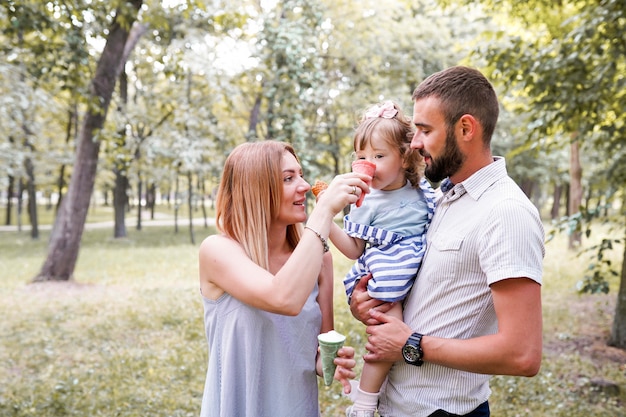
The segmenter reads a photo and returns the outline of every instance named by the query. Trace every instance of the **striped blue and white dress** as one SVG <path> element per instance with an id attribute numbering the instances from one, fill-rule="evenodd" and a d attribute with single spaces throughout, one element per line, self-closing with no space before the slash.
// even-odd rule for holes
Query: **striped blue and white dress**
<path id="1" fill-rule="evenodd" d="M 409 182 L 402 188 L 390 191 L 372 190 L 365 198 L 361 207 L 352 206 L 351 211 L 344 219 L 344 231 L 349 235 L 366 241 L 366 248 L 344 279 L 344 284 L 349 303 L 355 283 L 366 275 L 372 272 L 372 277 L 368 282 L 368 292 L 371 297 L 388 302 L 400 301 L 406 297 L 414 281 L 425 252 L 425 236 L 435 209 L 435 196 L 434 191 L 426 179 L 422 178 L 418 188 L 413 188 Z"/>

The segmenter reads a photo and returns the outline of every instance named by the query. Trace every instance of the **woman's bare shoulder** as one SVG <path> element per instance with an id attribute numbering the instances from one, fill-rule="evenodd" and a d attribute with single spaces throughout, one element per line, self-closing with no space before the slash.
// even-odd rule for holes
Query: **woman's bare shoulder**
<path id="1" fill-rule="evenodd" d="M 199 270 L 201 290 L 202 295 L 208 299 L 215 300 L 219 298 L 225 291 L 220 284 L 220 279 L 225 276 L 229 276 L 229 271 L 234 270 L 239 263 L 232 263 L 233 259 L 238 259 L 242 258 L 236 255 L 241 249 L 240 245 L 233 240 L 223 235 L 212 235 L 205 238 L 201 244 L 199 251 Z"/>
<path id="2" fill-rule="evenodd" d="M 203 240 L 200 247 L 201 251 L 208 250 L 217 250 L 226 247 L 239 246 L 235 241 L 226 236 L 222 234 L 213 234 L 215 235 L 210 235 Z"/>

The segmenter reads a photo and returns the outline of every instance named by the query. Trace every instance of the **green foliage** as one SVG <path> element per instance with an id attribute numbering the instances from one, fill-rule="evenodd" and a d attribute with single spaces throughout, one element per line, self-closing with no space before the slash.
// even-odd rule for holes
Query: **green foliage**
<path id="1" fill-rule="evenodd" d="M 582 277 L 580 276 L 576 286 L 579 293 L 608 293 L 610 288 L 609 282 L 619 277 L 619 272 L 616 268 L 613 251 L 615 247 L 626 243 L 626 238 L 605 237 L 601 232 L 595 232 L 601 236 L 600 240 L 578 249 L 577 256 L 581 257 L 585 254 L 589 262 Z M 616 226 L 620 223 L 612 222 L 603 214 L 610 210 L 608 206 L 601 205 L 592 210 L 581 206 L 579 213 L 569 216 L 565 216 L 552 223 L 552 227 L 548 232 L 546 238 L 548 242 L 554 240 L 558 233 L 565 233 L 569 236 L 578 233 L 583 233 L 587 239 L 591 238 L 593 229 L 608 228 L 608 236 L 614 235 Z"/>
<path id="2" fill-rule="evenodd" d="M 618 277 L 619 273 L 614 267 L 610 258 L 606 257 L 606 252 L 613 250 L 613 245 L 623 244 L 625 241 L 618 239 L 608 239 L 604 238 L 599 245 L 592 246 L 585 251 L 594 253 L 588 266 L 587 272 L 582 280 L 578 282 L 577 287 L 580 293 L 609 293 L 609 280 L 611 276 Z"/>
<path id="3" fill-rule="evenodd" d="M 474 53 L 489 62 L 491 77 L 506 88 L 507 94 L 523 98 L 518 103 L 520 114 L 525 115 L 528 124 L 522 130 L 524 138 L 540 145 L 555 143 L 564 148 L 572 141 L 582 139 L 581 143 L 588 154 L 597 152 L 602 160 L 609 161 L 603 167 L 602 175 L 619 189 L 623 189 L 625 148 L 626 122 L 622 109 L 626 106 L 626 80 L 623 75 L 626 68 L 626 44 L 622 41 L 626 27 L 626 9 L 622 0 L 586 1 L 562 1 L 557 4 L 540 0 L 527 2 L 500 0 L 489 0 L 480 2 L 495 12 L 490 15 L 507 23 L 498 30 L 484 33 L 492 42 L 479 44 Z M 605 176 L 608 171 L 612 173 L 611 177 Z"/>
<path id="4" fill-rule="evenodd" d="M 62 90 L 84 94 L 89 78 L 84 75 L 93 70 L 95 64 L 90 57 L 85 30 L 97 36 L 103 31 L 102 26 L 98 26 L 98 22 L 104 21 L 103 11 L 93 5 L 88 5 L 82 1 L 78 1 L 49 3 L 36 1 L 11 1 L 3 3 L 6 13 L 5 17 L 11 24 L 2 23 L 4 40 L 3 46 L 19 53 L 11 60 L 23 66 L 28 75 L 44 84 L 59 82 Z M 93 18 L 88 28 L 83 14 L 88 8 Z"/>
<path id="5" fill-rule="evenodd" d="M 322 48 L 318 34 L 325 32 L 321 26 L 323 15 L 319 1 L 283 0 L 265 17 L 263 29 L 259 34 L 258 51 L 257 55 L 262 65 L 257 69 L 257 79 L 260 83 L 265 104 L 264 118 L 266 133 L 257 137 L 287 141 L 295 144 L 298 149 L 306 149 L 308 133 L 313 127 L 308 125 L 316 119 L 314 115 L 315 109 L 322 105 L 324 98 L 315 92 L 321 89 L 324 78 L 322 67 L 323 60 L 319 52 Z M 308 119 L 304 117 L 307 113 L 314 117 Z"/>
<path id="6" fill-rule="evenodd" d="M 97 189 L 110 189 L 113 167 L 128 176 L 133 187 L 141 176 L 165 191 L 172 188 L 175 176 L 188 170 L 207 181 L 207 189 L 214 186 L 227 153 L 240 141 L 273 138 L 291 141 L 299 151 L 306 176 L 313 179 L 349 170 L 352 133 L 358 113 L 369 104 L 384 98 L 394 98 L 408 107 L 411 90 L 425 75 L 457 61 L 464 55 L 453 45 L 457 36 L 470 37 L 481 25 L 461 9 L 442 16 L 434 0 L 423 0 L 418 7 L 398 0 L 384 3 L 366 0 L 356 12 L 352 2 L 284 0 L 263 8 L 258 2 L 216 3 L 194 0 L 167 3 L 145 0 L 138 20 L 148 28 L 126 63 L 128 99 L 116 90 L 112 101 L 118 111 L 108 111 L 106 127 L 96 137 L 103 143 Z M 1 64 L 13 67 L 13 71 L 23 77 L 2 77 L 4 102 L 0 105 L 0 123 L 16 133 L 17 143 L 4 140 L 0 160 L 0 184 L 5 188 L 7 175 L 23 176 L 20 161 L 32 156 L 37 171 L 36 184 L 45 186 L 46 195 L 56 191 L 56 180 L 62 163 L 65 170 L 64 182 L 71 173 L 74 141 L 86 106 L 97 109 L 102 103 L 95 101 L 86 102 L 87 89 L 116 7 L 129 8 L 130 1 L 54 1 L 12 0 L 0 7 Z M 30 129 L 36 150 L 29 156 L 20 145 L 24 125 Z M 8 112 L 18 100 L 29 104 L 24 122 Z M 35 106 L 37 96 L 47 98 L 41 109 Z"/>

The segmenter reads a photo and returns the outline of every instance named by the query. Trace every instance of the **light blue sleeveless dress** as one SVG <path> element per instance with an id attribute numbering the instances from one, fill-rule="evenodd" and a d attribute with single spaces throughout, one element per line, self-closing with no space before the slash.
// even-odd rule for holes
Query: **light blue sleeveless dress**
<path id="1" fill-rule="evenodd" d="M 315 365 L 317 350 L 317 337 L 321 328 L 321 311 L 317 302 L 318 284 L 308 298 L 301 313 L 296 316 L 285 316 L 267 312 L 248 306 L 226 293 L 216 300 L 210 300 L 203 297 L 205 326 L 208 345 L 208 368 L 202 402 L 201 417 L 319 417 L 318 389 Z"/>

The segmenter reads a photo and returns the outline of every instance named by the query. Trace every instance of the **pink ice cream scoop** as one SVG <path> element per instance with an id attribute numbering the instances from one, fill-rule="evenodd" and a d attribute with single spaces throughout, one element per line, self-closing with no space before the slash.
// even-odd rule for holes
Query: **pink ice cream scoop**
<path id="1" fill-rule="evenodd" d="M 352 162 L 352 171 L 354 172 L 363 173 L 368 175 L 374 177 L 376 166 L 374 163 L 368 161 L 363 159 L 359 159 Z M 356 207 L 360 207 L 365 196 L 365 193 L 362 193 L 359 197 L 356 203 Z M 371 181 L 367 183 L 371 186 Z"/>

